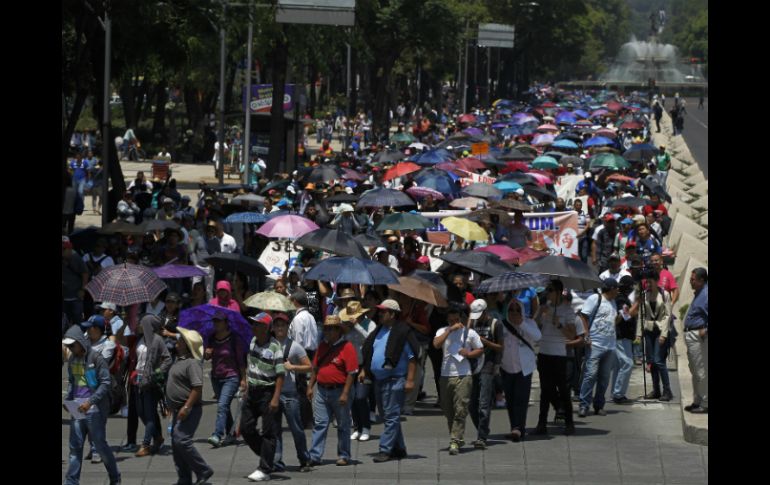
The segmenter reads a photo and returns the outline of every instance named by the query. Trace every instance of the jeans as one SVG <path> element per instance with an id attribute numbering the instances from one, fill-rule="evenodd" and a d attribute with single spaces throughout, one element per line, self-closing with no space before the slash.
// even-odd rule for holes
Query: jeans
<path id="1" fill-rule="evenodd" d="M 379 449 L 381 453 L 391 454 L 397 449 L 406 451 L 406 446 L 400 422 L 400 413 L 404 403 L 405 395 L 404 386 L 405 388 L 406 376 L 402 377 L 393 377 L 382 380 L 375 380 L 375 392 L 379 406 L 383 415 L 383 431 L 380 438 Z"/>
<path id="2" fill-rule="evenodd" d="M 268 474 L 274 470 L 274 460 L 277 437 L 281 434 L 280 415 L 279 409 L 273 412 L 269 408 L 275 389 L 274 385 L 267 387 L 249 387 L 246 398 L 243 402 L 242 406 L 240 430 L 244 439 L 252 451 L 260 457 L 259 471 Z M 261 433 L 257 428 L 257 420 L 262 416 L 262 426 Z"/>
<path id="3" fill-rule="evenodd" d="M 137 413 L 145 427 L 144 437 L 142 442 L 143 446 L 150 446 L 152 440 L 160 441 L 162 437 L 162 429 L 160 425 L 160 419 L 157 410 L 159 397 L 158 392 L 150 389 L 143 390 L 139 389 L 137 393 L 136 405 Z"/>
<path id="4" fill-rule="evenodd" d="M 625 397 L 628 390 L 632 370 L 634 365 L 632 345 L 633 341 L 629 339 L 618 338 L 615 351 L 616 363 L 612 373 L 612 394 L 613 398 L 618 398 Z"/>
<path id="5" fill-rule="evenodd" d="M 352 403 L 351 410 L 353 421 L 354 431 L 363 432 L 363 429 L 370 430 L 371 426 L 370 419 L 370 412 L 369 397 L 371 384 L 362 384 L 356 379 L 354 382 L 354 388 L 355 396 Z"/>
<path id="6" fill-rule="evenodd" d="M 537 367 L 540 379 L 540 384 L 541 388 L 538 426 L 546 426 L 549 407 L 552 403 L 558 409 L 564 410 L 565 418 L 565 423 L 568 425 L 573 424 L 573 418 L 572 407 L 569 390 L 567 383 L 567 363 L 568 357 L 539 354 L 537 357 Z"/>
<path id="7" fill-rule="evenodd" d="M 511 430 L 519 430 L 522 436 L 525 435 L 527 411 L 531 389 L 532 375 L 524 376 L 522 372 L 511 374 L 501 369 L 500 371 L 502 379 L 503 388 L 506 399 L 506 406 Z"/>
<path id="8" fill-rule="evenodd" d="M 83 451 L 86 435 L 89 435 L 95 447 L 95 451 L 102 457 L 103 463 L 108 473 L 110 480 L 114 482 L 120 479 L 120 475 L 114 455 L 106 440 L 106 429 L 107 417 L 100 412 L 96 406 L 92 406 L 84 419 L 71 419 L 69 445 L 70 449 L 69 456 L 69 465 L 66 476 L 65 485 L 76 485 L 80 484 L 80 478 L 83 455 Z"/>
<path id="9" fill-rule="evenodd" d="M 652 332 L 645 331 L 643 336 L 645 340 L 645 348 L 647 356 L 647 362 L 651 364 L 651 373 L 653 384 L 653 391 L 659 394 L 662 380 L 663 390 L 671 393 L 669 376 L 666 361 L 668 355 L 669 345 L 668 337 L 662 345 L 659 343 L 660 331 L 658 330 Z"/>
<path id="10" fill-rule="evenodd" d="M 351 451 L 350 426 L 350 401 L 344 406 L 340 406 L 339 399 L 344 388 L 328 389 L 318 385 L 313 396 L 313 405 L 314 423 L 310 453 L 310 457 L 312 461 L 320 462 L 324 452 L 327 433 L 330 425 L 332 413 L 336 418 L 338 440 L 337 453 L 339 458 L 349 460 Z"/>
<path id="11" fill-rule="evenodd" d="M 482 373 L 473 375 L 473 380 L 469 408 L 469 412 L 472 421 L 477 430 L 477 439 L 485 441 L 489 437 L 490 431 L 491 411 L 495 393 L 494 388 L 495 375 L 490 373 Z"/>
<path id="12" fill-rule="evenodd" d="M 186 419 L 182 421 L 177 421 L 178 411 L 174 411 L 172 423 L 172 447 L 173 459 L 179 480 L 178 484 L 192 484 L 192 473 L 199 477 L 211 468 L 209 466 L 194 446 L 193 438 L 202 417 L 202 405 L 196 404 L 191 409 Z"/>
<path id="13" fill-rule="evenodd" d="M 73 300 L 63 300 L 63 311 L 66 315 L 69 321 L 70 325 L 76 325 L 80 324 L 83 320 L 83 300 L 79 299 Z"/>
<path id="14" fill-rule="evenodd" d="M 296 391 L 292 391 L 281 394 L 280 399 L 283 414 L 286 418 L 287 423 L 292 434 L 298 461 L 302 465 L 306 463 L 310 460 L 304 428 L 301 417 L 301 411 L 299 397 Z M 282 433 L 280 433 L 277 439 L 275 455 L 275 465 L 279 468 L 286 468 L 282 458 Z"/>
<path id="15" fill-rule="evenodd" d="M 592 402 L 595 410 L 603 409 L 605 404 L 605 394 L 609 384 L 610 375 L 615 362 L 615 346 L 611 348 L 591 347 L 587 349 L 587 354 L 583 381 L 580 394 L 580 405 L 581 409 L 586 409 L 590 407 Z M 594 385 L 596 385 L 596 395 L 592 398 Z"/>
<path id="16" fill-rule="evenodd" d="M 420 391 L 420 384 L 422 381 L 424 376 L 424 372 L 427 356 L 428 344 L 421 344 L 421 350 L 417 362 L 414 379 L 415 384 L 416 384 L 413 390 L 406 394 L 404 408 L 406 410 L 413 411 Z"/>
<path id="17" fill-rule="evenodd" d="M 231 411 L 231 404 L 233 399 L 239 388 L 240 381 L 238 376 L 220 379 L 212 376 L 212 383 L 214 391 L 218 397 L 217 412 L 214 434 L 221 439 L 230 433 L 233 423 L 233 417 Z"/>

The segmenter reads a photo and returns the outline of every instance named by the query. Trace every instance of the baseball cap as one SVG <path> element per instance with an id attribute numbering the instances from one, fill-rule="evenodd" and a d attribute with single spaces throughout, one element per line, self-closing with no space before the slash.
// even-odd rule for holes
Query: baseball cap
<path id="1" fill-rule="evenodd" d="M 487 304 L 485 300 L 481 299 L 476 299 L 471 303 L 470 308 L 470 319 L 474 320 L 478 319 L 487 308 Z"/>
<path id="2" fill-rule="evenodd" d="M 590 172 L 586 172 L 584 178 L 592 178 L 592 173 Z"/>
<path id="3" fill-rule="evenodd" d="M 606 214 L 603 219 L 606 222 L 611 222 L 615 220 L 614 216 L 611 214 Z"/>
<path id="4" fill-rule="evenodd" d="M 391 310 L 399 312 L 401 311 L 399 304 L 395 300 L 389 299 L 385 299 L 379 306 L 378 304 L 376 308 L 384 310 Z"/>
<path id="5" fill-rule="evenodd" d="M 627 217 L 621 221 L 621 224 L 633 224 L 633 220 L 630 218 Z"/>
<path id="6" fill-rule="evenodd" d="M 520 188 L 516 190 L 515 193 L 521 196 L 522 196 L 526 193 L 525 192 L 522 188 Z"/>
<path id="7" fill-rule="evenodd" d="M 109 309 L 115 311 L 117 310 L 117 307 L 115 303 L 107 302 L 103 302 L 97 306 L 100 308 L 105 309 Z"/>
<path id="8" fill-rule="evenodd" d="M 620 257 L 618 253 L 614 252 L 609 256 L 608 260 L 615 260 L 619 261 L 620 259 Z"/>
<path id="9" fill-rule="evenodd" d="M 70 240 L 67 236 L 62 236 L 62 249 L 71 249 L 74 247 L 73 246 Z"/>
<path id="10" fill-rule="evenodd" d="M 86 321 L 81 323 L 80 326 L 85 329 L 95 326 L 99 327 L 104 329 L 106 325 L 105 321 L 103 317 L 99 315 L 93 315 Z"/>
<path id="11" fill-rule="evenodd" d="M 430 262 L 430 258 L 427 256 L 423 255 L 416 259 L 417 263 L 424 264 L 429 264 Z"/>
<path id="12" fill-rule="evenodd" d="M 284 313 L 276 313 L 272 318 L 272 319 L 274 322 L 280 320 L 282 320 L 288 322 L 290 321 L 290 318 Z"/>
<path id="13" fill-rule="evenodd" d="M 174 200 L 169 197 L 164 197 L 162 203 L 164 204 L 169 203 L 173 204 L 174 202 Z"/>
<path id="14" fill-rule="evenodd" d="M 254 322 L 253 324 L 257 323 L 261 323 L 266 325 L 270 325 L 272 322 L 272 317 L 268 314 L 264 312 L 262 312 L 254 316 L 247 317 Z"/>

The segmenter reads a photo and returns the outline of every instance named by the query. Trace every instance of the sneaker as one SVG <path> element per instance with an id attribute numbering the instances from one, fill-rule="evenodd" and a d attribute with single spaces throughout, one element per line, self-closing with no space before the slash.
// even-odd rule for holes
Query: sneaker
<path id="1" fill-rule="evenodd" d="M 97 464 L 102 463 L 102 459 L 100 455 L 97 453 L 93 453 L 91 460 L 92 465 L 93 464 Z"/>
<path id="2" fill-rule="evenodd" d="M 201 485 L 205 483 L 207 483 L 208 479 L 212 477 L 214 473 L 213 469 L 209 468 L 209 469 L 201 474 L 196 482 L 194 482 L 194 485 Z"/>
<path id="3" fill-rule="evenodd" d="M 659 401 L 666 402 L 671 401 L 673 398 L 673 396 L 670 390 L 668 391 L 664 391 L 659 399 Z"/>
<path id="4" fill-rule="evenodd" d="M 386 453 L 380 452 L 373 457 L 373 461 L 376 463 L 380 463 L 389 461 L 393 459 L 394 457 Z"/>
<path id="5" fill-rule="evenodd" d="M 597 415 L 601 416 L 605 416 L 607 415 L 606 411 L 602 408 L 603 409 L 596 409 L 594 414 Z"/>
<path id="6" fill-rule="evenodd" d="M 233 435 L 228 435 L 222 440 L 221 445 L 222 447 L 234 444 L 237 444 L 237 438 Z"/>
<path id="7" fill-rule="evenodd" d="M 86 460 L 91 460 L 93 456 L 93 450 L 92 450 L 83 458 Z"/>
<path id="8" fill-rule="evenodd" d="M 708 408 L 704 408 L 700 406 L 696 406 L 690 409 L 689 408 L 689 412 L 693 414 L 708 414 Z"/>
<path id="9" fill-rule="evenodd" d="M 626 397 L 624 396 L 620 396 L 622 397 L 613 397 L 613 402 L 616 404 L 621 405 L 631 403 L 632 401 Z"/>
<path id="10" fill-rule="evenodd" d="M 152 449 L 148 446 L 142 445 L 140 449 L 135 453 L 135 457 L 144 457 L 153 454 Z"/>
<path id="11" fill-rule="evenodd" d="M 135 453 L 140 448 L 134 443 L 127 443 L 120 448 L 120 451 L 124 452 Z"/>
<path id="12" fill-rule="evenodd" d="M 460 448 L 458 443 L 453 441 L 450 445 L 449 450 L 449 454 L 452 455 L 457 455 L 459 454 L 459 450 Z"/>
<path id="13" fill-rule="evenodd" d="M 661 397 L 661 393 L 658 391 L 653 391 L 644 396 L 646 398 L 644 399 L 656 400 L 660 398 Z"/>
<path id="14" fill-rule="evenodd" d="M 213 435 L 206 441 L 210 444 L 215 448 L 219 448 L 222 444 L 222 440 L 217 435 Z"/>
<path id="15" fill-rule="evenodd" d="M 587 408 L 580 407 L 578 414 L 579 417 L 583 418 L 587 416 L 588 410 Z"/>
<path id="16" fill-rule="evenodd" d="M 258 469 L 255 472 L 248 476 L 248 479 L 252 481 L 268 481 L 271 479 L 270 475 L 265 473 Z"/>
<path id="17" fill-rule="evenodd" d="M 684 407 L 684 410 L 689 412 L 696 408 L 701 407 L 697 404 L 693 403 Z"/>
<path id="18" fill-rule="evenodd" d="M 349 461 L 348 460 L 343 458 L 339 458 L 336 462 L 336 466 L 347 466 L 349 465 Z"/>
<path id="19" fill-rule="evenodd" d="M 370 434 L 368 430 L 364 429 L 362 433 L 360 435 L 358 439 L 360 442 L 364 442 L 370 440 Z"/>
<path id="20" fill-rule="evenodd" d="M 422 391 L 418 394 L 417 400 L 419 401 L 423 401 L 427 396 L 426 392 Z"/>
<path id="21" fill-rule="evenodd" d="M 350 437 L 351 440 L 357 440 L 361 434 L 361 433 L 358 432 L 360 431 L 356 431 L 352 433 Z"/>
<path id="22" fill-rule="evenodd" d="M 301 464 L 300 468 L 300 472 L 306 473 L 309 472 L 313 471 L 313 467 L 308 463 L 303 463 L 305 464 Z"/>
<path id="23" fill-rule="evenodd" d="M 474 448 L 483 450 L 487 449 L 487 445 L 485 440 L 476 440 L 473 444 Z"/>

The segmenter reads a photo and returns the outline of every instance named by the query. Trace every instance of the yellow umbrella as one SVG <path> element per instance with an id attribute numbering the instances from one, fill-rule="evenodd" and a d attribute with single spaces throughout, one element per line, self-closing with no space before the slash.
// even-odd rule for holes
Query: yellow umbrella
<path id="1" fill-rule="evenodd" d="M 448 217 L 441 220 L 441 224 L 450 232 L 466 240 L 479 241 L 486 241 L 489 239 L 489 235 L 481 226 L 474 222 L 469 220 L 456 217 Z"/>

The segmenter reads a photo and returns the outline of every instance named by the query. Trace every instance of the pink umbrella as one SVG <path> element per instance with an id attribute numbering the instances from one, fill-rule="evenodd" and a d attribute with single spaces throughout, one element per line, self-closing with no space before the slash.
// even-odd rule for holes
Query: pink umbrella
<path id="1" fill-rule="evenodd" d="M 545 146 L 553 144 L 555 138 L 553 134 L 541 134 L 534 137 L 530 145 L 537 146 Z"/>
<path id="2" fill-rule="evenodd" d="M 431 188 L 416 186 L 406 190 L 406 192 L 416 198 L 423 199 L 430 195 L 436 200 L 444 200 L 445 198 L 444 194 Z"/>
<path id="3" fill-rule="evenodd" d="M 309 232 L 319 229 L 319 226 L 312 221 L 304 217 L 295 215 L 286 215 L 275 217 L 266 223 L 255 232 L 269 238 L 276 238 L 295 239 L 300 237 Z"/>
<path id="4" fill-rule="evenodd" d="M 537 131 L 546 132 L 558 132 L 560 131 L 558 127 L 552 124 L 544 124 L 537 127 Z"/>
<path id="5" fill-rule="evenodd" d="M 543 186 L 545 185 L 553 182 L 551 178 L 548 176 L 542 173 L 538 173 L 538 171 L 532 170 L 526 172 L 533 177 L 539 185 Z"/>
<path id="6" fill-rule="evenodd" d="M 540 251 L 527 247 L 512 249 L 512 251 L 516 253 L 519 261 L 514 261 L 517 265 L 522 265 L 529 261 L 550 255 L 549 251 Z"/>
<path id="7" fill-rule="evenodd" d="M 611 129 L 607 128 L 602 128 L 594 132 L 595 136 L 600 136 L 608 138 L 616 138 L 617 135 L 615 131 Z"/>
<path id="8" fill-rule="evenodd" d="M 468 158 L 463 158 L 456 161 L 455 163 L 460 166 L 468 170 L 481 170 L 486 169 L 486 166 L 480 159 L 472 157 L 466 157 Z"/>
<path id="9" fill-rule="evenodd" d="M 465 170 L 465 168 L 461 166 L 454 162 L 444 162 L 433 166 L 436 168 L 441 169 L 447 171 L 461 170 Z"/>
<path id="10" fill-rule="evenodd" d="M 517 262 L 521 256 L 518 252 L 506 245 L 490 245 L 483 247 L 474 249 L 473 251 L 486 252 L 491 253 L 496 255 L 503 261 L 508 263 Z"/>
<path id="11" fill-rule="evenodd" d="M 344 173 L 341 178 L 346 180 L 350 180 L 361 181 L 366 180 L 367 176 L 361 173 L 351 169 L 343 168 Z"/>

